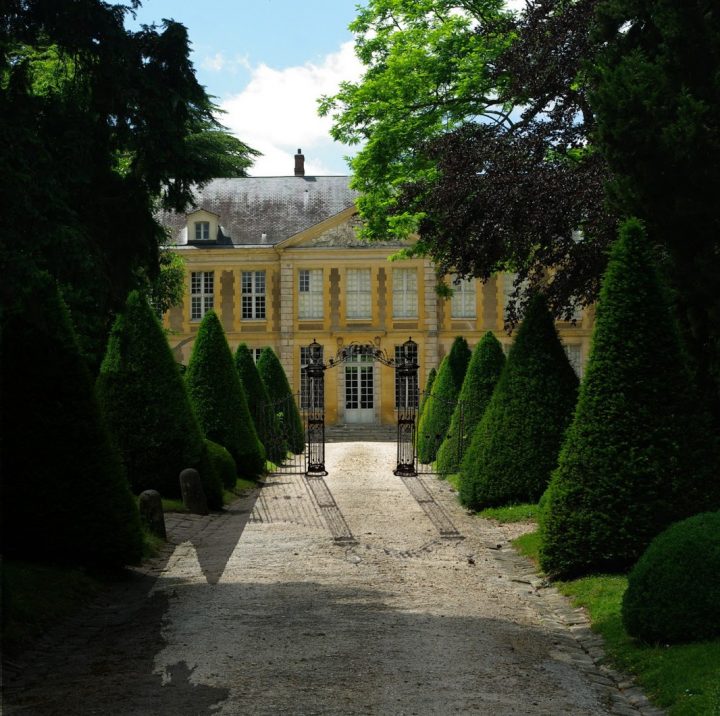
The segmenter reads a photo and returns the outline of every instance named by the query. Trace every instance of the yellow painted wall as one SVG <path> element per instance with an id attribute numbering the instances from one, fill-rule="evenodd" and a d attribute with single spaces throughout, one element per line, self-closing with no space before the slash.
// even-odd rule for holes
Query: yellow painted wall
<path id="1" fill-rule="evenodd" d="M 420 259 L 390 263 L 387 257 L 399 248 L 370 244 L 360 247 L 312 245 L 323 232 L 314 227 L 307 234 L 296 237 L 283 245 L 246 247 L 211 247 L 183 246 L 176 249 L 186 261 L 186 294 L 181 306 L 170 310 L 165 317 L 165 325 L 171 330 L 170 341 L 178 360 L 187 363 L 199 322 L 190 320 L 190 292 L 191 272 L 198 271 L 215 271 L 215 307 L 222 321 L 232 350 L 243 341 L 251 348 L 273 347 L 282 359 L 294 390 L 300 391 L 300 348 L 316 340 L 323 346 L 326 363 L 342 347 L 352 343 L 373 344 L 393 358 L 395 347 L 411 337 L 418 345 L 420 388 L 424 386 L 428 372 L 447 354 L 455 337 L 462 334 L 473 349 L 487 330 L 491 330 L 507 347 L 512 342 L 503 329 L 503 281 L 493 279 L 485 286 L 477 282 L 475 318 L 452 318 L 450 301 L 438 298 L 429 282 L 425 262 Z M 353 268 L 371 269 L 372 319 L 348 319 L 344 294 L 347 271 Z M 318 319 L 298 319 L 298 269 L 323 269 L 323 317 Z M 241 318 L 240 278 L 243 271 L 266 271 L 266 318 L 262 320 L 245 320 Z M 393 317 L 393 268 L 415 268 L 417 272 L 418 300 L 417 317 Z M 385 424 L 394 424 L 394 370 L 376 362 L 374 375 L 376 384 L 376 420 Z M 344 422 L 344 367 L 327 368 L 325 381 L 326 423 Z M 579 347 L 582 364 L 587 359 L 594 312 L 589 309 L 578 324 L 557 323 L 563 342 Z M 339 277 L 339 305 L 334 317 L 330 280 L 333 270 Z M 348 221 L 353 212 L 346 212 L 334 221 Z M 221 301 L 221 278 L 225 279 L 225 302 Z M 384 297 L 379 292 L 382 271 L 384 275 Z M 325 230 L 334 226 L 330 221 L 322 223 Z M 426 356 L 436 356 L 434 363 Z"/>

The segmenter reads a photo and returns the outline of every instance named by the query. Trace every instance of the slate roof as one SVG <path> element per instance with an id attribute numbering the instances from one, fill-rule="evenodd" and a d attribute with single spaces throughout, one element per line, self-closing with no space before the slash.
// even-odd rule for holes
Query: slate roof
<path id="1" fill-rule="evenodd" d="M 309 228 L 353 206 L 357 193 L 349 189 L 349 176 L 289 176 L 285 177 L 257 177 L 222 179 L 213 180 L 196 192 L 197 203 L 184 214 L 164 211 L 158 214 L 158 220 L 171 231 L 172 243 L 179 245 L 187 244 L 186 216 L 195 210 L 204 209 L 218 215 L 221 231 L 217 239 L 217 245 L 269 245 L 276 244 Z"/>

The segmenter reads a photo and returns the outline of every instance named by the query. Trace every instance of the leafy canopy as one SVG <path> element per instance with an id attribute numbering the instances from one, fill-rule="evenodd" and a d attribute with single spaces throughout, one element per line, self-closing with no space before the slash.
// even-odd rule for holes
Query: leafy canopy
<path id="1" fill-rule="evenodd" d="M 530 295 L 518 287 L 542 288 L 554 313 L 570 316 L 574 302 L 587 303 L 595 298 L 607 248 L 613 237 L 613 218 L 603 206 L 603 185 L 608 177 L 604 159 L 587 145 L 593 119 L 587 101 L 583 64 L 593 48 L 590 30 L 594 0 L 567 3 L 531 2 L 518 17 L 504 11 L 502 1 L 374 0 L 361 10 L 351 28 L 356 34 L 356 50 L 366 69 L 361 82 L 344 84 L 337 95 L 321 100 L 321 113 L 333 116 L 333 136 L 347 142 L 365 142 L 353 163 L 354 187 L 362 193 L 358 201 L 366 237 L 380 239 L 392 233 L 402 237 L 417 231 L 420 239 L 407 253 L 430 256 L 442 274 L 453 273 L 487 279 L 499 270 L 519 273 L 517 297 Z M 508 313 L 511 324 L 520 319 L 513 300 Z M 545 286 L 546 268 L 554 268 L 554 281 Z"/>

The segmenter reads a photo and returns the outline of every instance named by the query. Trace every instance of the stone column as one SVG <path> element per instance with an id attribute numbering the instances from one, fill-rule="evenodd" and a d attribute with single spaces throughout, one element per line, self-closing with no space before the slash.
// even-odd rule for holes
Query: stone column
<path id="1" fill-rule="evenodd" d="M 300 388 L 294 384 L 294 281 L 293 263 L 283 260 L 281 264 L 280 277 L 280 334 L 279 357 L 287 376 L 289 382 L 294 392 Z"/>
<path id="2" fill-rule="evenodd" d="M 425 341 L 424 354 L 419 357 L 423 365 L 423 374 L 426 378 L 430 369 L 438 366 L 438 297 L 435 291 L 437 281 L 434 267 L 430 261 L 426 260 L 423 267 L 424 273 L 424 295 L 425 333 L 426 337 Z"/>

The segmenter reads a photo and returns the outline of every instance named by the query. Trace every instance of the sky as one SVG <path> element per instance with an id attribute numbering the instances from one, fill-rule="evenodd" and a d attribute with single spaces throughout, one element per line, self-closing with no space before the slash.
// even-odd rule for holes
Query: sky
<path id="1" fill-rule="evenodd" d="M 135 22 L 145 24 L 158 23 L 166 17 L 186 25 L 192 46 L 192 58 L 198 80 L 224 111 L 219 120 L 243 141 L 263 153 L 249 171 L 252 176 L 293 175 L 293 156 L 300 147 L 306 158 L 306 174 L 345 175 L 350 173 L 344 156 L 353 154 L 354 148 L 335 143 L 329 135 L 331 120 L 317 116 L 317 99 L 322 95 L 335 93 L 342 80 L 356 81 L 361 75 L 361 65 L 354 55 L 352 37 L 347 27 L 354 18 L 359 0 L 144 0 Z"/>
<path id="2" fill-rule="evenodd" d="M 248 172 L 253 176 L 281 176 L 294 174 L 294 153 L 301 148 L 305 156 L 306 173 L 312 175 L 346 175 L 350 173 L 345 157 L 352 156 L 356 148 L 334 142 L 329 134 L 331 119 L 317 116 L 317 101 L 320 96 L 335 94 L 341 81 L 358 81 L 363 69 L 353 51 L 353 38 L 348 28 L 363 0 L 144 0 L 135 20 L 126 23 L 131 29 L 139 24 L 158 24 L 165 18 L 176 20 L 187 27 L 192 49 L 191 57 L 199 81 L 224 113 L 218 118 L 236 137 L 263 153 Z M 508 0 L 509 5 L 517 9 L 525 0 Z"/>

